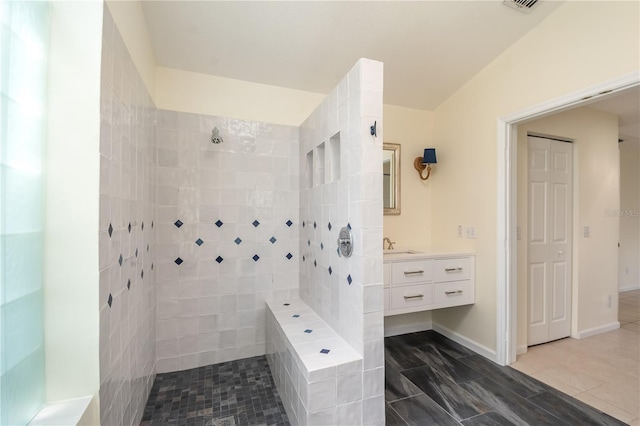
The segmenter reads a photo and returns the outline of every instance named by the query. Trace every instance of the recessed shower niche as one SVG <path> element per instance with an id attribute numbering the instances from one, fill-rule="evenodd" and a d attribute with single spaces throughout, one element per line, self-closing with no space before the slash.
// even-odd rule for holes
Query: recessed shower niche
<path id="1" fill-rule="evenodd" d="M 305 175 L 308 188 L 336 181 L 340 179 L 340 169 L 341 165 L 340 154 L 340 132 L 331 137 L 328 144 L 323 142 L 314 149 L 306 154 L 306 168 Z"/>

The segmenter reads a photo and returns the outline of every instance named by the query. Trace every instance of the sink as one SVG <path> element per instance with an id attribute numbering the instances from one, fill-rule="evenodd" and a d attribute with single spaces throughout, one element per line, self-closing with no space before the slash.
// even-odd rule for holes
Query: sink
<path id="1" fill-rule="evenodd" d="M 409 256 L 415 254 L 421 254 L 422 252 L 414 250 L 384 250 L 383 253 L 383 258 L 387 258 L 404 257 Z"/>

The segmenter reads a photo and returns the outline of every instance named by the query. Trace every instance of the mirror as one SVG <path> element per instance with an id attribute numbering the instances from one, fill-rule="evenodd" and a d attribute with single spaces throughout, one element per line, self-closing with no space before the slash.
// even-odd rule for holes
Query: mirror
<path id="1" fill-rule="evenodd" d="M 383 143 L 383 206 L 385 215 L 400 215 L 400 144 L 388 143 Z"/>

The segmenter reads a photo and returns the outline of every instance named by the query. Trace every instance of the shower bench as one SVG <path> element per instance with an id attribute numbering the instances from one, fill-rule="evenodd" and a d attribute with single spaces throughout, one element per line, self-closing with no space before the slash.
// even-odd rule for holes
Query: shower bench
<path id="1" fill-rule="evenodd" d="M 336 417 L 342 403 L 344 409 L 349 404 L 362 400 L 362 378 L 363 358 L 304 302 L 299 299 L 267 302 L 266 317 L 266 355 L 274 380 L 292 425 L 321 424 L 336 424 Z M 352 386 L 344 386 L 348 381 Z"/>

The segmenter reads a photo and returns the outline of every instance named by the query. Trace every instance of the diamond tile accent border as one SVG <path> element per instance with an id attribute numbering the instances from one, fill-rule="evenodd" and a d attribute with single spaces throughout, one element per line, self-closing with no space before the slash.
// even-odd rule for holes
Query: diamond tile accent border
<path id="1" fill-rule="evenodd" d="M 175 223 L 174 221 L 174 225 L 178 228 L 180 228 L 183 224 L 183 222 L 179 220 L 178 219 Z"/>
<path id="2" fill-rule="evenodd" d="M 132 226 L 130 222 L 129 221 L 128 228 L 128 232 L 131 233 Z"/>
<path id="3" fill-rule="evenodd" d="M 219 229 L 223 224 L 223 222 L 221 220 L 217 220 L 215 223 L 215 224 Z"/>
<path id="4" fill-rule="evenodd" d="M 278 240 L 273 236 L 268 240 L 273 244 L 276 244 L 274 243 Z"/>
<path id="5" fill-rule="evenodd" d="M 199 238 L 195 241 L 195 245 L 196 243 L 199 247 L 200 246 L 205 242 L 201 239 Z"/>
<path id="6" fill-rule="evenodd" d="M 328 226 L 328 230 L 331 231 L 332 227 L 331 223 L 329 221 Z"/>
<path id="7" fill-rule="evenodd" d="M 107 301 L 107 302 L 110 308 L 111 308 L 113 300 L 113 298 L 111 294 L 110 293 Z"/>
<path id="8" fill-rule="evenodd" d="M 130 289 L 131 284 L 131 280 L 129 278 L 127 284 L 127 289 Z"/>
<path id="9" fill-rule="evenodd" d="M 242 243 L 242 239 L 238 237 L 233 241 L 238 245 L 240 245 Z"/>
<path id="10" fill-rule="evenodd" d="M 299 314 L 295 314 L 291 316 L 294 318 L 298 318 L 301 316 Z"/>
<path id="11" fill-rule="evenodd" d="M 347 281 L 350 286 L 352 282 L 352 278 L 350 274 L 349 274 L 347 278 Z"/>
<path id="12" fill-rule="evenodd" d="M 327 354 L 331 351 L 328 349 L 322 349 L 321 348 L 320 353 L 325 354 Z"/>
<path id="13" fill-rule="evenodd" d="M 221 263 L 222 263 L 224 259 L 220 256 L 218 256 L 215 260 L 216 262 L 220 264 Z"/>
<path id="14" fill-rule="evenodd" d="M 324 249 L 324 245 L 321 241 L 320 247 L 322 251 Z"/>
<path id="15" fill-rule="evenodd" d="M 260 224 L 261 223 L 257 220 L 254 220 L 252 223 L 253 226 L 257 228 Z"/>
<path id="16" fill-rule="evenodd" d="M 328 272 L 331 276 L 332 273 L 332 269 L 331 266 L 329 266 L 328 271 Z"/>
<path id="17" fill-rule="evenodd" d="M 252 258 L 256 263 L 260 258 L 256 253 Z"/>
<path id="18" fill-rule="evenodd" d="M 180 265 L 184 262 L 183 261 L 179 256 L 178 258 L 176 258 L 174 262 L 178 265 Z"/>
<path id="19" fill-rule="evenodd" d="M 118 262 L 121 267 L 123 262 L 123 257 L 121 253 L 118 259 Z"/>
<path id="20" fill-rule="evenodd" d="M 313 332 L 313 330 L 311 329 L 305 329 L 304 332 L 305 333 L 309 334 Z"/>
<path id="21" fill-rule="evenodd" d="M 113 232 L 113 228 L 111 223 L 110 223 L 108 229 L 108 233 L 110 238 L 111 237 Z"/>
<path id="22" fill-rule="evenodd" d="M 290 306 L 290 303 L 284 303 L 283 306 Z"/>
<path id="23" fill-rule="evenodd" d="M 293 222 L 290 220 L 289 219 L 286 223 L 287 226 L 290 227 L 292 226 Z"/>
<path id="24" fill-rule="evenodd" d="M 288 253 L 285 257 L 290 260 L 293 256 L 291 253 Z"/>

